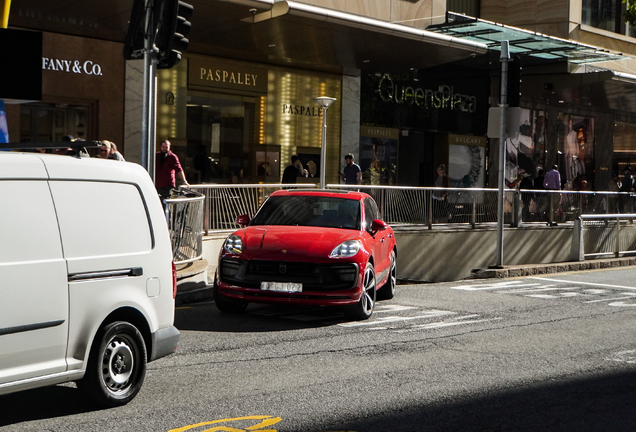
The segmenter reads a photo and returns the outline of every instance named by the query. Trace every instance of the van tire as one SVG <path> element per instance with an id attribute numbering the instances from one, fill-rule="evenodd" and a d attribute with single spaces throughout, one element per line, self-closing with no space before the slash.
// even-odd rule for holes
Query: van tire
<path id="1" fill-rule="evenodd" d="M 92 346 L 89 357 L 88 366 L 84 378 L 77 383 L 78 387 L 86 393 L 99 405 L 112 407 L 125 405 L 135 397 L 141 388 L 145 377 L 147 360 L 147 352 L 143 337 L 136 327 L 126 322 L 119 321 L 107 325 L 98 332 Z"/>

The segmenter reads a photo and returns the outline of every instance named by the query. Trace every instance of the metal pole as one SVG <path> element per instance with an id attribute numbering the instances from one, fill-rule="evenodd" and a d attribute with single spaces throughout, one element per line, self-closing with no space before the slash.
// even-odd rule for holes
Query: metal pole
<path id="1" fill-rule="evenodd" d="M 4 0 L 3 4 L 2 13 L 2 19 L 0 23 L 0 28 L 7 29 L 8 27 L 9 16 L 10 14 L 11 0 Z"/>
<path id="2" fill-rule="evenodd" d="M 320 188 L 325 190 L 326 186 L 326 140 L 327 126 L 326 122 L 327 110 L 336 99 L 329 97 L 317 97 L 313 100 L 321 107 L 322 111 L 322 131 L 320 169 Z"/>
<path id="3" fill-rule="evenodd" d="M 326 187 L 326 141 L 327 127 L 326 120 L 327 112 L 328 108 L 323 108 L 322 123 L 322 129 L 321 152 L 321 157 L 320 161 L 321 165 L 320 172 L 320 189 L 325 189 Z"/>
<path id="4" fill-rule="evenodd" d="M 156 77 L 157 67 L 157 56 L 154 49 L 154 41 L 155 37 L 153 20 L 154 4 L 154 0 L 148 0 L 146 7 L 146 29 L 151 29 L 150 34 L 146 34 L 145 40 L 144 59 L 144 77 L 142 119 L 141 164 L 148 172 L 154 182 L 154 161 L 156 134 L 156 97 L 157 81 Z"/>
<path id="5" fill-rule="evenodd" d="M 504 220 L 504 196 L 505 174 L 506 152 L 506 128 L 507 116 L 506 116 L 507 102 L 508 63 L 510 60 L 508 40 L 503 40 L 501 43 L 501 54 L 500 58 L 501 64 L 501 93 L 500 102 L 501 114 L 500 118 L 499 159 L 498 186 L 498 207 L 497 230 L 497 246 L 496 267 L 503 268 L 503 252 L 504 234 L 503 230 Z"/>

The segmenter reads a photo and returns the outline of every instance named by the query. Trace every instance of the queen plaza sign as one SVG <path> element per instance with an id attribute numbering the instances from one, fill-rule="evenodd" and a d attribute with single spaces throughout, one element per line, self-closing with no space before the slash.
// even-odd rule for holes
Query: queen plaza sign
<path id="1" fill-rule="evenodd" d="M 447 109 L 464 112 L 475 113 L 477 108 L 477 98 L 473 95 L 456 93 L 453 86 L 445 85 L 441 85 L 436 89 L 425 89 L 411 85 L 396 83 L 389 75 L 384 75 L 378 82 L 376 90 L 382 101 L 392 103 L 413 105 L 427 109 L 433 108 L 438 109 Z"/>

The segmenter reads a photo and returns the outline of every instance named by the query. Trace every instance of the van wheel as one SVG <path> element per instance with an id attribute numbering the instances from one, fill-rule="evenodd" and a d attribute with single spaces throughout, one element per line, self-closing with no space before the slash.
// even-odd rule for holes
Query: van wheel
<path id="1" fill-rule="evenodd" d="M 236 300 L 228 298 L 222 295 L 218 292 L 218 288 L 215 281 L 213 288 L 213 295 L 216 307 L 222 312 L 236 314 L 244 312 L 248 305 L 248 302 L 244 301 Z"/>
<path id="2" fill-rule="evenodd" d="M 105 406 L 119 406 L 127 404 L 135 397 L 141 388 L 145 377 L 147 358 L 146 348 L 143 337 L 136 327 L 126 322 L 114 322 L 104 327 L 97 335 L 90 352 L 87 370 L 84 378 L 77 383 L 79 388 L 84 391 L 99 404 Z"/>
<path id="3" fill-rule="evenodd" d="M 346 316 L 352 319 L 359 320 L 366 320 L 372 315 L 376 299 L 376 278 L 373 264 L 369 262 L 366 266 L 364 274 L 363 291 L 360 299 L 356 304 L 345 309 Z"/>

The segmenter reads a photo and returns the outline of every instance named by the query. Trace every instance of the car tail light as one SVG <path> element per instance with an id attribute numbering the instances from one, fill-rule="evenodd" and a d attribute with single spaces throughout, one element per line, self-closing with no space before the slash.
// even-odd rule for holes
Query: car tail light
<path id="1" fill-rule="evenodd" d="M 173 295 L 173 299 L 176 299 L 177 287 L 177 276 L 176 267 L 173 261 L 172 263 L 172 275 Z"/>

